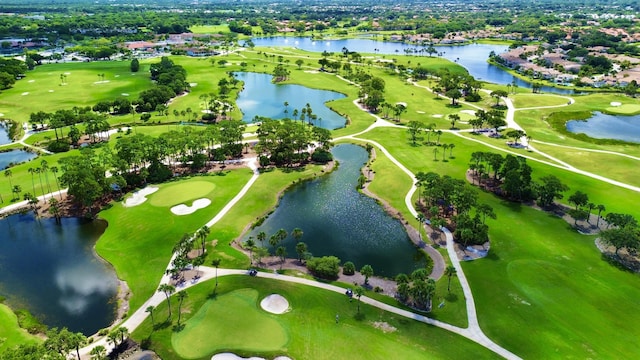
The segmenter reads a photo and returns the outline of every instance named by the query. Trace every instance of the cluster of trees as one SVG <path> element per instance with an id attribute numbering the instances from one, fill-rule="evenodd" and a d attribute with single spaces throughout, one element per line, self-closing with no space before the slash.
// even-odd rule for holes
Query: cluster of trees
<path id="1" fill-rule="evenodd" d="M 481 97 L 478 91 L 481 87 L 481 83 L 470 75 L 465 73 L 454 73 L 445 68 L 440 70 L 436 73 L 438 80 L 437 86 L 433 88 L 434 93 L 439 94 L 443 94 L 451 99 L 453 106 L 457 105 L 457 100 L 463 97 L 466 101 L 473 102 L 481 101 Z"/>
<path id="2" fill-rule="evenodd" d="M 473 172 L 474 181 L 477 180 L 479 185 L 483 184 L 488 185 L 490 180 L 499 184 L 495 190 L 499 190 L 500 194 L 514 201 L 524 201 L 533 200 L 536 196 L 535 188 L 531 178 L 532 169 L 526 162 L 525 158 L 508 154 L 504 157 L 499 154 L 488 152 L 474 152 L 471 156 L 469 167 Z"/>
<path id="3" fill-rule="evenodd" d="M 267 240 L 267 235 L 263 230 L 257 234 L 257 240 L 260 241 L 260 246 L 257 245 L 253 237 L 251 235 L 244 244 L 244 247 L 250 251 L 250 255 L 251 261 L 260 264 L 263 258 L 271 254 L 271 255 L 279 257 L 281 262 L 281 268 L 285 261 L 287 254 L 286 247 L 282 243 L 289 235 L 285 229 L 280 229 L 268 238 L 268 243 L 271 247 L 271 252 L 266 246 L 264 242 Z M 308 250 L 307 244 L 301 241 L 300 241 L 304 233 L 301 228 L 295 228 L 291 231 L 291 235 L 294 239 L 296 244 L 295 249 L 298 260 L 300 263 L 311 258 L 312 254 Z"/>
<path id="4" fill-rule="evenodd" d="M 358 69 L 347 78 L 359 84 L 359 93 L 360 103 L 364 105 L 368 110 L 374 113 L 378 112 L 380 107 L 385 101 L 384 95 L 385 87 L 385 82 L 383 78 L 373 76 L 359 69 Z"/>
<path id="5" fill-rule="evenodd" d="M 640 247 L 640 227 L 638 224 L 637 220 L 630 215 L 626 214 L 612 213 L 608 213 L 605 218 L 606 221 L 609 227 L 613 225 L 613 228 L 608 228 L 600 233 L 600 238 L 606 243 L 615 247 L 615 255 L 619 257 L 619 250 L 626 249 L 626 251 L 635 255 Z"/>
<path id="6" fill-rule="evenodd" d="M 496 215 L 488 204 L 478 203 L 477 191 L 461 179 L 454 179 L 447 175 L 442 176 L 433 172 L 418 172 L 416 178 L 419 193 L 418 206 L 420 213 L 419 218 L 421 222 L 428 217 L 432 228 L 438 229 L 442 226 L 448 225 L 454 228 L 454 238 L 465 245 L 482 244 L 488 240 L 488 227 L 485 222 L 487 217 L 495 219 Z"/>
<path id="7" fill-rule="evenodd" d="M 287 119 L 280 121 L 265 118 L 258 118 L 261 124 L 257 131 L 258 143 L 255 148 L 260 155 L 259 158 L 261 166 L 266 166 L 273 163 L 277 166 L 290 166 L 296 163 L 303 164 L 311 160 L 324 163 L 333 159 L 329 150 L 331 143 L 331 134 L 329 130 L 318 127 L 305 125 L 304 120 L 298 121 Z M 302 109 L 307 118 L 313 116 L 310 106 Z M 316 142 L 319 146 L 311 155 L 309 152 L 309 146 L 313 145 Z"/>
<path id="8" fill-rule="evenodd" d="M 32 344 L 22 344 L 15 347 L 6 349 L 0 353 L 0 359 L 7 360 L 39 360 L 43 359 L 60 360 L 66 360 L 71 352 L 76 354 L 78 360 L 81 360 L 80 356 L 79 349 L 87 344 L 87 337 L 79 332 L 74 333 L 65 328 L 60 329 L 56 328 L 52 328 L 46 331 L 46 341 Z M 106 359 L 106 350 L 102 347 L 103 351 L 102 356 L 98 357 L 92 355 L 92 359 L 101 360 Z"/>
<path id="9" fill-rule="evenodd" d="M 397 275 L 395 280 L 397 285 L 396 298 L 401 302 L 415 308 L 430 311 L 432 307 L 432 301 L 435 296 L 436 290 L 436 284 L 434 280 L 428 277 L 429 273 L 424 269 L 417 269 L 409 276 L 402 274 Z"/>
<path id="10" fill-rule="evenodd" d="M 472 130 L 475 132 L 483 128 L 487 125 L 494 129 L 496 133 L 500 131 L 500 128 L 507 125 L 504 112 L 498 109 L 492 109 L 487 111 L 480 109 L 475 112 L 475 118 L 469 120 L 469 124 L 472 126 Z"/>
<path id="11" fill-rule="evenodd" d="M 15 59 L 4 58 L 0 58 L 0 90 L 8 89 L 14 85 L 17 78 L 21 78 L 27 70 L 27 65 L 22 61 Z"/>
<path id="12" fill-rule="evenodd" d="M 183 92 L 188 90 L 190 86 L 186 79 L 186 71 L 181 65 L 177 65 L 167 57 L 162 57 L 160 63 L 155 63 L 150 66 L 151 79 L 155 81 L 156 85 L 151 88 L 140 93 L 139 98 L 134 103 L 137 112 L 150 112 L 156 110 L 158 105 L 165 105 L 170 99 Z"/>

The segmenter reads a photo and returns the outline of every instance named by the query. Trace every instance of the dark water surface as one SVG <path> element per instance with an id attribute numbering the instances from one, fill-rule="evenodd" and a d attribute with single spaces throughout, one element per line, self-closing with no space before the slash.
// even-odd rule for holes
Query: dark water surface
<path id="1" fill-rule="evenodd" d="M 44 219 L 36 220 L 32 214 L 26 215 L 13 215 L 0 221 L 0 295 L 7 297 L 7 304 L 13 308 L 27 308 L 45 324 L 52 327 L 66 327 L 73 331 L 90 335 L 107 326 L 114 320 L 116 308 L 117 279 L 113 270 L 95 255 L 93 249 L 95 243 L 106 227 L 106 223 L 102 221 L 89 222 L 75 218 L 62 218 L 62 225 L 57 225 L 54 219 Z"/>
<path id="2" fill-rule="evenodd" d="M 282 227 L 289 233 L 296 227 L 301 228 L 304 234 L 301 240 L 307 244 L 310 252 L 315 256 L 335 255 L 344 262 L 353 260 L 358 271 L 364 264 L 370 264 L 377 275 L 392 277 L 402 272 L 408 273 L 424 265 L 423 255 L 412 244 L 403 226 L 398 220 L 391 218 L 375 200 L 358 192 L 356 186 L 361 168 L 368 158 L 367 152 L 360 146 L 349 144 L 337 145 L 332 151 L 335 157 L 340 163 L 339 168 L 328 175 L 296 185 L 285 193 L 278 207 L 263 224 L 252 231 L 250 235 L 254 237 L 261 231 L 266 231 L 267 237 L 264 246 L 269 246 L 268 238 Z M 288 257 L 296 257 L 295 240 L 290 236 L 285 241 Z"/>
<path id="3" fill-rule="evenodd" d="M 599 112 L 594 112 L 593 116 L 586 120 L 571 120 L 566 123 L 567 130 L 573 133 L 583 133 L 593 138 L 604 139 L 614 139 L 638 143 L 640 143 L 640 115 L 632 116 L 610 115 Z"/>

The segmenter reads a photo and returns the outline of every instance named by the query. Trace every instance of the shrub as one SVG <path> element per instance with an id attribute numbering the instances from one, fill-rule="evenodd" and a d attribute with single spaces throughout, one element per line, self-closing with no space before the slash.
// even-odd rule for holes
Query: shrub
<path id="1" fill-rule="evenodd" d="M 58 153 L 65 152 L 69 151 L 70 147 L 70 145 L 67 141 L 61 140 L 56 140 L 51 142 L 50 142 L 47 147 L 47 151 L 48 150 L 54 153 Z"/>
<path id="2" fill-rule="evenodd" d="M 349 261 L 343 265 L 343 274 L 346 275 L 354 275 L 355 273 L 355 266 L 353 262 Z"/>
<path id="3" fill-rule="evenodd" d="M 336 279 L 338 276 L 340 268 L 340 259 L 334 256 L 325 256 L 320 258 L 314 257 L 308 259 L 307 263 L 307 267 L 314 275 L 322 278 L 331 279 Z"/>
<path id="4" fill-rule="evenodd" d="M 328 151 L 323 149 L 318 149 L 312 154 L 311 158 L 314 162 L 321 163 L 326 163 L 332 160 L 333 160 L 332 154 Z"/>

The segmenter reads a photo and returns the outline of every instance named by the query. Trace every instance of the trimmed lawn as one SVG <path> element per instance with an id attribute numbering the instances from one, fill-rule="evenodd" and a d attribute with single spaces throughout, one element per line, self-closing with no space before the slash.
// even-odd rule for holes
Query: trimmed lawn
<path id="1" fill-rule="evenodd" d="M 198 358 L 209 355 L 224 349 L 237 349 L 248 352 L 261 352 L 277 351 L 283 348 L 289 340 L 286 331 L 276 318 L 259 307 L 261 299 L 257 290 L 246 288 L 229 292 L 213 300 L 207 300 L 193 316 L 186 322 L 183 331 L 173 333 L 172 340 L 172 345 L 178 355 L 184 358 Z M 226 324 L 234 326 L 220 326 L 220 324 Z M 214 340 L 216 341 L 204 341 L 205 339 Z"/>
<path id="2" fill-rule="evenodd" d="M 516 109 L 519 108 L 542 107 L 545 106 L 555 106 L 566 105 L 568 101 L 567 98 L 571 96 L 565 96 L 549 94 L 541 94 L 526 93 L 522 94 L 512 94 L 508 96 L 512 101 Z M 560 111 L 562 108 L 559 108 Z"/>
<path id="3" fill-rule="evenodd" d="M 216 190 L 216 184 L 209 181 L 199 181 L 194 179 L 194 180 L 186 182 L 182 182 L 166 185 L 162 190 L 152 194 L 150 204 L 157 207 L 169 207 L 183 203 L 188 206 L 193 201 L 206 196 L 211 196 L 215 188 Z"/>
<path id="4" fill-rule="evenodd" d="M 640 316 L 636 310 L 636 300 L 640 295 L 637 275 L 619 269 L 603 260 L 593 243 L 594 237 L 581 235 L 572 230 L 565 221 L 528 207 L 501 201 L 490 195 L 482 195 L 483 200 L 490 202 L 497 214 L 499 222 L 490 222 L 491 251 L 486 259 L 462 264 L 472 287 L 482 328 L 490 338 L 524 358 L 635 358 L 640 356 L 640 349 L 628 346 L 640 335 L 637 325 Z"/>
<path id="5" fill-rule="evenodd" d="M 39 341 L 37 337 L 29 334 L 26 330 L 19 327 L 17 318 L 10 308 L 5 305 L 0 303 L 0 352 L 6 349 L 8 349 L 21 344 L 34 343 Z"/>
<path id="6" fill-rule="evenodd" d="M 176 301 L 171 302 L 174 309 L 173 321 L 158 324 L 153 332 L 150 317 L 133 333 L 133 338 L 139 341 L 145 340 L 164 360 L 185 358 L 196 359 L 209 359 L 214 353 L 229 351 L 244 356 L 261 356 L 269 358 L 284 354 L 296 359 L 340 359 L 346 356 L 353 359 L 458 359 L 473 354 L 474 358 L 498 358 L 494 353 L 470 341 L 444 330 L 395 315 L 361 304 L 361 315 L 357 314 L 357 300 L 350 301 L 344 295 L 303 285 L 246 276 L 229 276 L 220 278 L 217 296 L 211 296 L 214 281 L 208 281 L 188 290 L 189 294 L 182 307 L 185 327 L 181 332 L 192 332 L 198 327 L 212 329 L 203 337 L 194 337 L 174 331 Z M 278 293 L 288 300 L 292 310 L 282 315 L 269 314 L 259 307 L 259 301 L 271 293 Z M 168 313 L 165 300 L 154 313 L 157 324 L 167 318 Z M 191 356 L 181 356 L 180 351 L 189 351 Z M 200 352 L 185 349 L 190 344 Z M 265 328 L 274 329 L 274 333 L 265 333 Z M 280 330 L 284 330 L 285 340 L 283 344 Z M 337 313 L 340 318 L 339 324 L 334 321 Z"/>
<path id="7" fill-rule="evenodd" d="M 251 177 L 251 171 L 247 169 L 226 172 L 223 176 L 214 175 L 193 177 L 189 179 L 157 185 L 161 189 L 148 196 L 149 200 L 138 206 L 126 208 L 119 202 L 115 203 L 108 209 L 101 212 L 99 216 L 108 222 L 109 226 L 96 245 L 96 252 L 115 267 L 119 277 L 127 282 L 133 294 L 130 300 L 130 309 L 135 310 L 154 293 L 171 256 L 172 248 L 185 233 L 193 233 L 214 216 L 235 196 Z M 211 205 L 192 214 L 184 216 L 173 215 L 170 211 L 170 206 L 152 206 L 156 195 L 163 199 L 173 193 L 172 189 L 183 189 L 192 185 L 196 187 L 204 182 L 208 184 L 209 192 L 203 196 L 212 200 Z M 174 193 L 176 197 L 188 198 L 189 194 Z M 216 233 L 212 231 L 210 237 L 215 239 Z M 201 192 L 196 198 L 203 197 Z M 161 200 L 159 204 L 167 204 Z"/>

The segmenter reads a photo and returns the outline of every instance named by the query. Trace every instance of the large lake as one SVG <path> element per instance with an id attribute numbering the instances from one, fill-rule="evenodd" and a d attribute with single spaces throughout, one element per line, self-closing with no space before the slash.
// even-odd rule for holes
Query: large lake
<path id="1" fill-rule="evenodd" d="M 271 75 L 249 72 L 238 72 L 236 78 L 244 82 L 244 89 L 240 92 L 236 103 L 243 113 L 243 121 L 248 123 L 253 122 L 255 116 L 261 116 L 276 119 L 282 119 L 286 117 L 293 119 L 294 108 L 298 110 L 298 117 L 308 102 L 311 107 L 313 114 L 317 115 L 317 119 L 311 122 L 316 126 L 331 129 L 344 128 L 346 119 L 327 107 L 324 103 L 346 97 L 345 95 L 337 92 L 314 89 L 299 85 L 289 84 L 273 84 Z M 284 102 L 288 102 L 288 107 L 284 106 Z M 307 117 L 304 122 L 309 122 Z"/>
<path id="2" fill-rule="evenodd" d="M 44 219 L 36 220 L 31 213 L 26 215 L 12 215 L 0 221 L 0 295 L 7 297 L 7 304 L 13 308 L 27 308 L 45 324 L 51 327 L 66 327 L 73 331 L 91 335 L 101 328 L 106 327 L 114 320 L 116 308 L 117 279 L 114 271 L 94 254 L 93 248 L 98 238 L 105 230 L 107 223 L 100 221 L 89 222 L 74 218 L 64 218 L 61 225 L 56 224 L 54 219 Z"/>
<path id="3" fill-rule="evenodd" d="M 609 115 L 598 112 L 594 112 L 593 116 L 586 120 L 571 120 L 566 123 L 567 130 L 573 133 L 583 133 L 592 138 L 605 139 L 614 139 L 638 143 L 640 143 L 640 115 L 632 116 Z"/>
<path id="4" fill-rule="evenodd" d="M 269 247 L 268 238 L 281 228 L 290 233 L 296 227 L 302 229 L 304 234 L 301 240 L 307 244 L 310 252 L 315 256 L 335 255 L 344 262 L 353 261 L 358 271 L 364 264 L 370 264 L 377 275 L 392 277 L 402 272 L 409 273 L 424 265 L 423 254 L 414 247 L 401 223 L 389 216 L 375 200 L 357 191 L 356 186 L 361 169 L 368 158 L 367 152 L 360 146 L 349 144 L 337 145 L 333 150 L 334 157 L 339 161 L 339 167 L 330 174 L 296 185 L 285 193 L 276 209 L 261 226 L 257 227 L 249 234 L 255 238 L 260 231 L 266 231 L 267 239 L 264 245 Z M 296 257 L 295 241 L 290 235 L 284 242 L 289 257 Z"/>
<path id="5" fill-rule="evenodd" d="M 389 42 L 364 39 L 322 40 L 316 40 L 306 37 L 263 37 L 251 39 L 256 46 L 289 46 L 308 51 L 341 53 L 343 48 L 361 53 L 366 53 L 390 55 L 405 55 L 405 49 L 422 49 L 422 46 L 397 42 Z M 441 56 L 466 68 L 471 76 L 479 80 L 505 85 L 514 82 L 521 88 L 531 88 L 531 84 L 515 77 L 500 68 L 487 63 L 491 51 L 500 54 L 509 48 L 505 45 L 481 44 L 469 44 L 457 46 L 436 46 L 435 48 Z M 570 94 L 574 91 L 543 86 L 540 91 L 565 94 Z M 425 53 L 419 57 L 428 57 Z"/>

